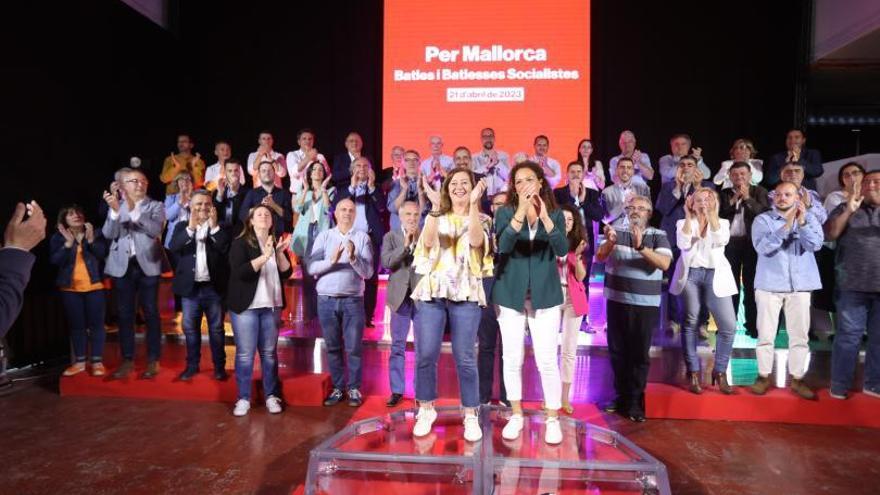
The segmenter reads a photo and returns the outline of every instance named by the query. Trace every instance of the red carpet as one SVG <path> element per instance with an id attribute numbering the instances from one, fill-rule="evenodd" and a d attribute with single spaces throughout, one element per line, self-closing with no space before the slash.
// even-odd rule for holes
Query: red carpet
<path id="1" fill-rule="evenodd" d="M 649 383 L 647 390 L 646 404 L 648 417 L 655 419 L 684 419 L 741 421 L 850 426 L 880 428 L 880 400 L 860 393 L 852 394 L 848 400 L 838 400 L 830 397 L 827 390 L 818 391 L 818 401 L 810 401 L 799 398 L 787 389 L 773 389 L 763 396 L 756 396 L 744 387 L 737 387 L 739 394 L 727 396 L 710 389 L 698 396 L 676 386 L 658 383 Z"/>
<path id="2" fill-rule="evenodd" d="M 222 382 L 213 379 L 210 352 L 206 346 L 202 348 L 201 372 L 188 382 L 177 381 L 177 376 L 185 368 L 185 350 L 182 345 L 163 345 L 160 374 L 152 379 L 142 379 L 138 377 L 146 365 L 140 358 L 136 362 L 135 371 L 127 380 L 113 380 L 108 377 L 92 377 L 86 371 L 71 377 L 60 377 L 60 395 L 65 396 L 122 397 L 149 399 L 234 402 L 238 396 L 231 359 L 227 355 L 227 370 L 230 379 Z M 287 404 L 301 406 L 320 406 L 331 388 L 329 374 L 295 372 L 283 366 L 279 371 L 283 397 Z M 261 375 L 257 358 L 253 377 L 252 398 L 262 401 Z M 108 360 L 106 364 L 109 371 L 115 370 L 119 361 Z M 118 352 L 114 349 L 106 351 L 105 356 L 117 356 Z"/>

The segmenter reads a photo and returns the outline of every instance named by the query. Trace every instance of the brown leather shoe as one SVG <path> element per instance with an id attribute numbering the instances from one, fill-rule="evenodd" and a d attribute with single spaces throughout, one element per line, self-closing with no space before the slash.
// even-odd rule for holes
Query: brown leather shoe
<path id="1" fill-rule="evenodd" d="M 726 373 L 717 372 L 713 372 L 712 377 L 712 386 L 717 385 L 719 392 L 726 395 L 731 395 L 735 393 L 734 389 L 728 384 Z"/>
<path id="2" fill-rule="evenodd" d="M 159 365 L 158 361 L 150 361 L 148 364 L 147 369 L 141 374 L 141 378 L 146 379 L 151 379 L 157 376 L 159 372 Z"/>
<path id="3" fill-rule="evenodd" d="M 699 378 L 699 374 L 696 372 L 687 372 L 687 378 L 689 382 L 688 390 L 692 393 L 697 394 L 697 395 L 702 394 L 702 390 Z"/>
<path id="4" fill-rule="evenodd" d="M 790 390 L 794 393 L 802 398 L 809 400 L 815 400 L 816 396 L 815 392 L 804 383 L 802 379 L 798 379 L 792 378 L 790 386 Z"/>
<path id="5" fill-rule="evenodd" d="M 751 392 L 757 395 L 765 395 L 771 384 L 770 378 L 766 376 L 759 376 L 750 388 Z"/>
<path id="6" fill-rule="evenodd" d="M 123 360 L 119 367 L 112 373 L 111 378 L 114 379 L 125 379 L 130 375 L 134 368 L 133 361 L 129 360 Z"/>

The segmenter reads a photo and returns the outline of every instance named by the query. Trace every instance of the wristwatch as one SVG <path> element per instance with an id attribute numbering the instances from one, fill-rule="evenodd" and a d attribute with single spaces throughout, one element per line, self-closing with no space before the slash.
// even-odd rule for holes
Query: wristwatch
<path id="1" fill-rule="evenodd" d="M 641 252 L 645 249 L 645 246 L 643 242 L 640 246 L 635 248 L 636 251 Z"/>

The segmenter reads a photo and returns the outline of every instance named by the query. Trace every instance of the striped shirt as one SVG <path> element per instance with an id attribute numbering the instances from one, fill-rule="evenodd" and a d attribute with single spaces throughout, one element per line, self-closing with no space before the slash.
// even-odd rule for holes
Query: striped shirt
<path id="1" fill-rule="evenodd" d="M 604 295 L 606 299 L 624 304 L 659 307 L 661 300 L 661 291 L 663 271 L 653 266 L 637 251 L 632 247 L 632 237 L 630 231 L 616 229 L 617 237 L 616 245 L 605 263 L 605 282 Z M 671 247 L 666 233 L 662 230 L 648 226 L 643 235 L 643 246 L 663 255 L 672 256 Z"/>

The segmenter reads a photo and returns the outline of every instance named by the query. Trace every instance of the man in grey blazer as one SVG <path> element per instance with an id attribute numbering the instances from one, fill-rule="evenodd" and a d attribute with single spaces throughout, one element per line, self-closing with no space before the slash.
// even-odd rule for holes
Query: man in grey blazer
<path id="1" fill-rule="evenodd" d="M 415 323 L 415 306 L 409 295 L 421 277 L 413 269 L 413 254 L 419 234 L 420 205 L 413 201 L 405 201 L 399 210 L 399 214 L 401 226 L 386 233 L 381 244 L 381 264 L 391 271 L 386 288 L 386 304 L 391 312 L 391 331 L 392 341 L 389 359 L 389 372 L 391 395 L 386 403 L 387 407 L 394 407 L 400 402 L 405 391 L 405 363 L 406 341 L 411 322 Z"/>
<path id="2" fill-rule="evenodd" d="M 121 366 L 111 375 L 115 379 L 125 378 L 132 372 L 135 351 L 134 332 L 136 293 L 143 310 L 147 325 L 148 366 L 142 378 L 152 378 L 158 375 L 161 339 L 158 305 L 158 285 L 161 272 L 162 251 L 161 238 L 165 217 L 163 203 L 147 198 L 148 179 L 140 170 L 125 168 L 118 173 L 122 183 L 119 195 L 104 191 L 103 197 L 110 209 L 102 229 L 103 236 L 112 242 L 104 272 L 112 278 L 118 306 L 119 337 L 123 360 Z"/>

